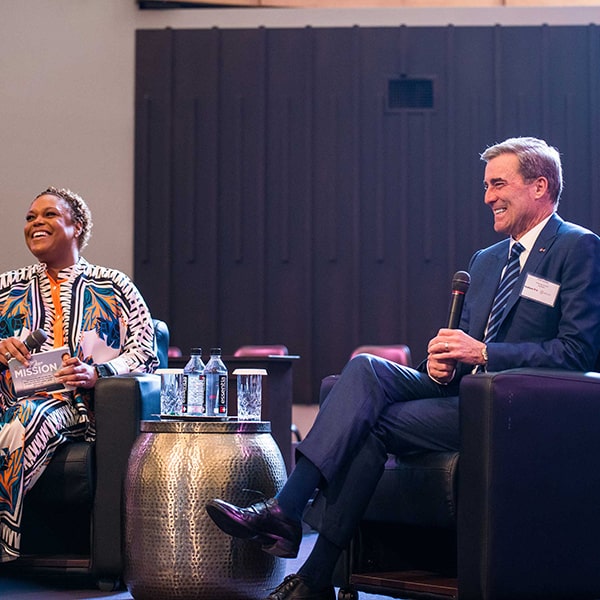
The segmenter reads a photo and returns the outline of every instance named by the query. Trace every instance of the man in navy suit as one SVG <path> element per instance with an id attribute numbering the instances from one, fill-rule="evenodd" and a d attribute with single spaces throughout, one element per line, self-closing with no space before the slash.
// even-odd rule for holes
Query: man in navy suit
<path id="1" fill-rule="evenodd" d="M 469 265 L 470 281 L 459 329 L 441 329 L 428 345 L 428 359 L 416 370 L 369 355 L 359 355 L 349 362 L 324 403 L 310 432 L 299 446 L 296 467 L 278 496 L 243 509 L 218 499 L 208 502 L 207 511 L 218 526 L 232 536 L 256 540 L 266 552 L 283 557 L 296 557 L 301 539 L 301 519 L 306 503 L 318 487 L 326 500 L 315 547 L 297 574 L 288 576 L 267 598 L 271 600 L 335 600 L 330 578 L 342 549 L 348 544 L 381 476 L 388 453 L 399 454 L 421 450 L 447 451 L 459 448 L 458 405 L 459 382 L 463 375 L 482 369 L 496 371 L 519 367 L 545 367 L 584 371 L 593 368 L 600 346 L 600 239 L 594 233 L 562 220 L 556 213 L 562 187 L 562 170 L 558 151 L 537 138 L 512 138 L 487 149 L 481 156 L 486 163 L 484 180 L 485 202 L 493 212 L 494 229 L 509 238 L 475 254 Z M 514 285 L 508 286 L 509 271 L 514 274 Z"/>

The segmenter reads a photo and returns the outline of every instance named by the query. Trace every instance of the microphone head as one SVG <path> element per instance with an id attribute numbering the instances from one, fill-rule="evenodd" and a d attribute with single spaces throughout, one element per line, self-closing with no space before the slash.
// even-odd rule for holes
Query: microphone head
<path id="1" fill-rule="evenodd" d="M 39 329 L 30 333 L 24 342 L 27 347 L 31 351 L 39 349 L 48 337 L 43 329 Z"/>
<path id="2" fill-rule="evenodd" d="M 469 273 L 463 271 L 459 271 L 454 274 L 452 281 L 452 291 L 465 294 L 468 289 L 470 284 L 471 279 Z"/>

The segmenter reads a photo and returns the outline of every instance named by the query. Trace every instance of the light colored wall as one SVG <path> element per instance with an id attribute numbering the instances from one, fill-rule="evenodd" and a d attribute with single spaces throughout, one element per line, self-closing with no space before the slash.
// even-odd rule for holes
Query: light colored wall
<path id="1" fill-rule="evenodd" d="M 142 28 L 258 27 L 346 26 L 443 25 L 490 25 L 496 23 L 522 25 L 599 23 L 600 11 L 596 8 L 579 8 L 393 9 L 223 9 L 140 11 L 135 0 L 5 0 L 0 3 L 0 174 L 1 188 L 0 237 L 0 271 L 31 263 L 32 259 L 24 245 L 22 231 L 25 214 L 33 197 L 48 185 L 72 187 L 86 198 L 94 214 L 94 236 L 85 254 L 89 261 L 116 267 L 131 275 L 133 271 L 133 217 L 134 69 L 135 29 Z"/>
<path id="2" fill-rule="evenodd" d="M 25 214 L 32 199 L 49 185 L 70 187 L 84 196 L 92 209 L 95 221 L 92 241 L 86 255 L 90 260 L 115 266 L 132 273 L 133 123 L 134 64 L 133 33 L 137 9 L 134 2 L 115 0 L 24 0 L 20 2 L 0 2 L 0 170 L 2 202 L 0 245 L 0 271 L 31 263 L 33 259 L 25 248 L 22 232 Z"/>

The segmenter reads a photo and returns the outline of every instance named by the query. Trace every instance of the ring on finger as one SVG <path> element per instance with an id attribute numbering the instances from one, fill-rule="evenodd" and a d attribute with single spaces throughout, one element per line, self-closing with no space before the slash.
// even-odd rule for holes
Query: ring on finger
<path id="1" fill-rule="evenodd" d="M 443 343 L 445 344 L 445 351 L 448 352 L 449 352 L 449 343 L 447 342 Z"/>
<path id="2" fill-rule="evenodd" d="M 12 358 L 12 355 L 8 350 L 4 355 L 7 362 Z"/>

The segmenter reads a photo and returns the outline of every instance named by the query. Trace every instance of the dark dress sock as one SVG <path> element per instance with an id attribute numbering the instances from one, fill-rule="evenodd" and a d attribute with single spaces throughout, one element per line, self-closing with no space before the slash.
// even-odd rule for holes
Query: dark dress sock
<path id="1" fill-rule="evenodd" d="M 295 467 L 281 491 L 276 495 L 279 505 L 284 513 L 290 518 L 300 521 L 302 517 L 306 505 L 321 481 L 321 473 L 317 467 L 309 460 L 301 455 Z"/>
<path id="2" fill-rule="evenodd" d="M 298 572 L 298 575 L 303 579 L 307 586 L 313 590 L 319 590 L 323 589 L 332 583 L 332 576 L 337 562 L 343 549 L 334 544 L 322 535 L 319 535 L 313 549 Z"/>

